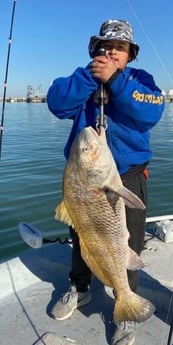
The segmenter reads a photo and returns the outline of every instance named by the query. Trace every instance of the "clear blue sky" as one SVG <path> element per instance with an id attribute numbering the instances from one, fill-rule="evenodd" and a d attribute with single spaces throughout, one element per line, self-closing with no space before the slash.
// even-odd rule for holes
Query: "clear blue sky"
<path id="1" fill-rule="evenodd" d="M 90 36 L 97 34 L 103 21 L 114 18 L 127 20 L 133 25 L 135 40 L 140 46 L 140 50 L 138 62 L 130 64 L 137 68 L 142 68 L 154 75 L 154 79 L 160 87 L 166 91 L 170 88 L 173 88 L 173 26 L 172 22 L 173 4 L 172 0 L 84 0 L 16 0 L 16 5 L 14 21 L 8 78 L 7 96 L 25 96 L 27 85 L 31 84 L 37 89 L 41 83 L 40 91 L 45 94 L 52 80 L 59 76 L 66 76 L 72 73 L 74 69 L 80 66 L 85 66 L 89 61 L 88 48 L 88 43 Z M 11 16 L 13 4 L 13 0 L 0 0 L 0 96 L 2 96 L 3 92 L 10 26 Z"/>

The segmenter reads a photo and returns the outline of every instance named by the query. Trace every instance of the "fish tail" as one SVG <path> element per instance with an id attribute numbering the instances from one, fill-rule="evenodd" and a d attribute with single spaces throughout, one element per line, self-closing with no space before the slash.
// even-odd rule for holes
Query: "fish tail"
<path id="1" fill-rule="evenodd" d="M 144 321 L 150 317 L 154 312 L 155 308 L 152 303 L 133 292 L 132 292 L 126 296 L 120 295 L 122 296 L 117 297 L 115 304 L 114 315 L 114 321 L 116 322 L 129 321 L 134 321 L 139 323 Z"/>

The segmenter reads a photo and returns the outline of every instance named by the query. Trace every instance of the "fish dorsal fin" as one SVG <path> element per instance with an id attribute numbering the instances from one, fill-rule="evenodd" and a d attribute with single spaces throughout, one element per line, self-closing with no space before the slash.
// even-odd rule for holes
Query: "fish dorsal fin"
<path id="1" fill-rule="evenodd" d="M 68 225 L 73 227 L 74 229 L 74 226 L 71 218 L 69 214 L 65 204 L 63 199 L 61 202 L 61 203 L 58 204 L 55 210 L 55 219 L 63 222 Z"/>
<path id="2" fill-rule="evenodd" d="M 115 197 L 115 202 L 117 198 L 117 195 L 123 198 L 125 205 L 129 207 L 130 208 L 145 209 L 145 207 L 144 203 L 140 200 L 138 196 L 122 185 L 120 185 L 116 188 L 107 186 L 104 186 L 103 190 L 111 198 L 112 202 Z"/>

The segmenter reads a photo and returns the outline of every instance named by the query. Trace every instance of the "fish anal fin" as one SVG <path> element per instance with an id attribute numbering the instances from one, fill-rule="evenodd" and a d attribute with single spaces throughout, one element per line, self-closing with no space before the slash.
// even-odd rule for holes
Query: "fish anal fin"
<path id="1" fill-rule="evenodd" d="M 55 210 L 55 219 L 63 222 L 68 225 L 73 227 L 74 229 L 74 226 L 71 218 L 66 207 L 64 200 L 62 200 L 61 203 L 58 204 Z"/>
<path id="2" fill-rule="evenodd" d="M 129 270 L 136 271 L 134 270 L 139 270 L 143 268 L 144 268 L 145 264 L 144 263 L 137 253 L 134 251 L 129 247 L 129 259 L 127 265 L 127 269 Z"/>

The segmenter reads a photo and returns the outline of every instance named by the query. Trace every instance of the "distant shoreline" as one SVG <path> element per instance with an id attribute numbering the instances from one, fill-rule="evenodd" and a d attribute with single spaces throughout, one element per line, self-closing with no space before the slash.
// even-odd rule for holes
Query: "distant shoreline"
<path id="1" fill-rule="evenodd" d="M 40 97 L 36 96 L 34 97 L 29 97 L 31 98 L 23 97 L 8 97 L 6 98 L 6 102 L 11 103 L 23 102 L 32 103 L 46 103 L 47 101 L 46 96 L 42 96 Z M 173 103 L 173 96 L 168 95 L 164 95 L 164 99 L 166 103 Z M 0 98 L 0 102 L 4 101 L 2 100 L 4 99 Z"/>
<path id="2" fill-rule="evenodd" d="M 6 98 L 6 102 L 11 103 L 27 102 L 28 103 L 45 103 L 47 102 L 46 97 L 47 96 L 38 97 L 36 96 L 31 98 L 21 97 L 10 97 Z M 0 101 L 2 102 L 3 100 L 1 97 Z"/>

